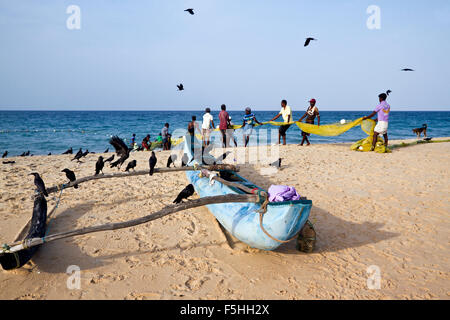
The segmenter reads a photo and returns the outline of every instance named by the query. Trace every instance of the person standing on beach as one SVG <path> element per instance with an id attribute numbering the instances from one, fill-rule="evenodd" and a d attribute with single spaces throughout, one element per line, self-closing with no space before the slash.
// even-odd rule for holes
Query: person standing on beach
<path id="1" fill-rule="evenodd" d="M 221 111 L 219 114 L 219 129 L 221 133 L 222 137 L 222 147 L 225 148 L 230 145 L 229 144 L 229 135 L 227 131 L 228 127 L 230 124 L 230 117 L 227 111 L 226 110 L 226 105 L 222 103 L 221 107 Z"/>
<path id="2" fill-rule="evenodd" d="M 150 134 L 148 134 L 143 140 L 141 144 L 143 148 L 144 149 L 148 151 L 149 149 L 150 151 L 150 144 L 151 146 L 150 138 Z"/>
<path id="3" fill-rule="evenodd" d="M 169 133 L 169 123 L 165 123 L 165 124 L 161 131 L 162 141 L 163 146 L 163 150 L 170 150 L 170 139 L 171 135 Z"/>
<path id="4" fill-rule="evenodd" d="M 243 133 L 244 141 L 244 147 L 248 146 L 249 139 L 253 131 L 253 126 L 254 128 L 256 122 L 261 125 L 262 123 L 257 120 L 255 116 L 251 111 L 251 110 L 248 106 L 245 110 L 245 114 L 243 118 L 243 125 L 244 135 Z"/>
<path id="5" fill-rule="evenodd" d="M 292 112 L 291 107 L 287 105 L 287 101 L 282 99 L 281 104 L 281 109 L 277 116 L 276 116 L 272 119 L 269 121 L 273 121 L 277 119 L 281 116 L 286 124 L 285 125 L 281 125 L 279 129 L 279 133 L 278 138 L 279 138 L 278 143 L 280 144 L 281 137 L 283 137 L 283 145 L 286 145 L 286 132 L 290 126 L 288 123 L 292 121 Z"/>
<path id="6" fill-rule="evenodd" d="M 210 108 L 206 108 L 205 110 L 205 114 L 203 115 L 202 130 L 203 140 L 203 144 L 204 146 L 208 146 L 210 142 L 210 136 L 211 128 L 215 128 L 214 124 L 213 117 L 210 112 L 211 112 Z"/>
<path id="7" fill-rule="evenodd" d="M 378 95 L 380 104 L 377 105 L 374 111 L 369 115 L 363 118 L 363 120 L 370 119 L 377 113 L 377 118 L 378 122 L 374 129 L 373 140 L 371 150 L 372 152 L 375 148 L 379 134 L 383 134 L 384 139 L 386 148 L 388 145 L 388 134 L 387 134 L 389 118 L 390 109 L 390 105 L 386 102 L 387 96 L 384 92 Z"/>
<path id="8" fill-rule="evenodd" d="M 316 99 L 312 99 L 309 101 L 310 105 L 303 116 L 297 121 L 301 122 L 306 117 L 305 123 L 312 124 L 314 124 L 314 121 L 317 116 L 318 122 L 318 126 L 320 126 L 320 115 L 317 106 L 315 106 L 316 102 Z M 310 136 L 310 133 L 305 133 L 307 132 L 302 131 L 302 137 L 303 137 L 300 145 L 303 146 L 303 145 L 306 140 L 307 146 L 311 145 L 308 139 L 308 136 Z"/>
<path id="9" fill-rule="evenodd" d="M 135 142 L 136 135 L 137 134 L 133 133 L 131 141 L 131 148 L 133 149 L 134 148 L 136 143 Z"/>

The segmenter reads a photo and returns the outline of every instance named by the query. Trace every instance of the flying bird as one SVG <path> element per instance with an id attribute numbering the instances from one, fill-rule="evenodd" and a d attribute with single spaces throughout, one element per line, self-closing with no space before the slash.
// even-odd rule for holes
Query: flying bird
<path id="1" fill-rule="evenodd" d="M 71 146 L 69 149 L 62 153 L 63 154 L 72 154 L 73 152 L 73 150 Z"/>
<path id="2" fill-rule="evenodd" d="M 408 68 L 403 68 L 405 69 L 401 69 L 401 71 L 415 71 L 415 70 Z"/>
<path id="3" fill-rule="evenodd" d="M 175 167 L 175 161 L 177 160 L 177 156 L 178 155 L 174 154 L 170 156 L 169 157 L 167 161 L 167 168 L 169 168 L 172 163 L 173 163 Z"/>
<path id="4" fill-rule="evenodd" d="M 76 179 L 75 173 L 72 171 L 66 168 L 61 171 L 61 172 L 65 172 L 66 176 L 69 180 L 71 182 L 75 181 Z M 78 187 L 78 185 L 74 185 L 74 188 L 77 189 Z"/>
<path id="5" fill-rule="evenodd" d="M 317 39 L 311 37 L 307 37 L 309 38 L 306 38 L 306 40 L 304 44 L 304 47 L 307 47 L 310 43 L 310 42 L 314 40 L 315 42 Z"/>
<path id="6" fill-rule="evenodd" d="M 5 151 L 2 156 L 2 158 L 4 158 L 8 155 L 8 151 Z"/>
<path id="7" fill-rule="evenodd" d="M 96 163 L 95 168 L 95 175 L 98 175 L 100 172 L 101 171 L 103 175 L 103 173 L 102 168 L 103 170 L 104 164 L 103 157 L 101 156 L 100 155 Z M 108 159 L 111 159 L 110 162 L 114 156 L 113 154 L 113 156 Z"/>
<path id="8" fill-rule="evenodd" d="M 192 15 L 194 15 L 194 9 L 190 8 L 183 11 L 190 13 Z"/>
<path id="9" fill-rule="evenodd" d="M 83 153 L 81 147 L 78 152 L 76 154 L 72 160 L 71 158 L 71 161 L 76 160 L 79 162 L 81 161 L 79 159 L 82 157 Z"/>
<path id="10" fill-rule="evenodd" d="M 282 159 L 280 157 L 278 160 L 270 164 L 270 166 L 273 166 L 279 168 L 281 167 L 281 163 Z"/>
<path id="11" fill-rule="evenodd" d="M 129 156 L 129 150 L 127 146 L 122 139 L 121 140 L 118 136 L 114 136 L 110 139 L 109 143 L 115 148 L 116 154 L 121 157 L 116 161 L 110 164 L 110 167 L 118 167 L 119 170 L 121 166 Z"/>
<path id="12" fill-rule="evenodd" d="M 115 155 L 113 153 L 113 155 L 105 160 L 104 159 L 105 164 L 107 162 L 112 162 L 110 161 L 114 160 Z"/>
<path id="13" fill-rule="evenodd" d="M 32 173 L 30 173 L 30 175 L 34 175 L 34 183 L 40 193 L 42 193 L 47 197 L 48 197 L 48 193 L 47 193 L 44 181 L 42 179 L 38 173 L 34 172 Z"/>
<path id="14" fill-rule="evenodd" d="M 154 170 L 155 165 L 156 167 L 157 159 L 155 155 L 154 151 L 152 151 L 151 157 L 149 159 L 149 166 L 150 168 L 149 173 L 150 177 L 152 174 L 153 176 Z"/>
<path id="15" fill-rule="evenodd" d="M 183 91 L 184 89 L 184 87 L 182 83 L 181 82 L 178 86 L 177 84 L 178 91 Z"/>
<path id="16" fill-rule="evenodd" d="M 173 202 L 174 203 L 181 203 L 183 199 L 186 199 L 194 194 L 194 186 L 191 184 L 189 184 L 181 191 Z"/>
<path id="17" fill-rule="evenodd" d="M 134 172 L 135 169 L 134 168 L 136 167 L 137 161 L 135 160 L 133 160 L 129 162 L 125 170 L 126 172 L 130 170 L 131 169 L 133 169 Z"/>
<path id="18" fill-rule="evenodd" d="M 387 96 L 389 96 L 392 91 L 391 90 L 387 90 L 386 93 Z"/>

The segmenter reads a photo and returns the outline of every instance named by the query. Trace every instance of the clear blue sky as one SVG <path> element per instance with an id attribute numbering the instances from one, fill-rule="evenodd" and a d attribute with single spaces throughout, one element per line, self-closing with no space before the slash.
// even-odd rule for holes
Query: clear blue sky
<path id="1" fill-rule="evenodd" d="M 55 109 L 122 110 L 201 109 L 208 105 L 217 110 L 222 102 L 234 110 L 249 106 L 257 110 L 276 110 L 284 97 L 295 110 L 305 108 L 310 97 L 317 98 L 320 110 L 371 110 L 376 103 L 378 93 L 392 89 L 390 100 L 393 110 L 450 110 L 450 18 L 450 0 L 419 1 L 393 0 L 302 1 L 222 0 L 159 1 L 80 0 L 64 1 L 46 0 L 0 0 L 0 109 Z M 366 27 L 367 7 L 373 3 L 381 8 L 381 30 L 370 30 Z M 81 30 L 68 30 L 66 8 L 73 3 L 81 8 Z M 308 35 L 319 39 L 306 48 L 302 46 Z M 176 92 L 176 84 L 182 82 L 185 86 L 185 92 Z M 185 12 L 185 8 L 194 8 L 196 14 L 192 16 Z M 412 67 L 416 72 L 399 72 L 404 67 Z"/>

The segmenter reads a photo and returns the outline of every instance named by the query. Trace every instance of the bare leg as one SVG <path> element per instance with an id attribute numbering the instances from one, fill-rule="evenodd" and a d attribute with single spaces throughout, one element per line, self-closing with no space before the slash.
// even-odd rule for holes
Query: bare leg
<path id="1" fill-rule="evenodd" d="M 372 152 L 375 148 L 379 133 L 375 132 L 374 131 L 372 146 L 371 150 Z"/>
<path id="2" fill-rule="evenodd" d="M 286 135 L 282 136 L 283 140 L 283 145 L 286 145 Z"/>
<path id="3" fill-rule="evenodd" d="M 383 136 L 384 138 L 386 148 L 388 145 L 388 136 L 386 132 Z"/>

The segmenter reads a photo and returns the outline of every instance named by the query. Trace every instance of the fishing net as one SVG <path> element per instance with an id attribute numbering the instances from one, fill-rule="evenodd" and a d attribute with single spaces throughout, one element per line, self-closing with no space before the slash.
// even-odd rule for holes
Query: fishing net
<path id="1" fill-rule="evenodd" d="M 360 126 L 362 131 L 366 133 L 368 137 L 358 141 L 351 146 L 352 150 L 365 152 L 370 150 L 374 130 L 376 123 L 374 120 L 370 119 L 363 120 L 363 118 L 359 118 L 353 121 L 343 121 L 336 123 L 321 125 L 320 126 L 301 122 L 289 122 L 289 123 L 270 121 L 264 122 L 260 125 L 256 123 L 255 127 L 268 124 L 278 126 L 296 124 L 301 131 L 321 136 L 338 136 L 355 127 Z M 382 139 L 378 137 L 378 141 L 374 151 L 380 153 L 389 152 L 389 148 L 385 147 Z M 184 137 L 181 137 L 176 139 L 172 139 L 172 145 L 175 146 L 179 144 L 183 141 Z M 235 130 L 242 128 L 242 125 L 232 125 L 231 128 Z M 197 139 L 201 140 L 203 136 L 196 134 Z M 219 129 L 215 129 L 211 131 L 219 131 Z"/>

